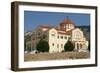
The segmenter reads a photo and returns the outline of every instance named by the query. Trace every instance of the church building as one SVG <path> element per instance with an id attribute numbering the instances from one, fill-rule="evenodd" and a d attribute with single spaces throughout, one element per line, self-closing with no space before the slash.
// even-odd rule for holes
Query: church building
<path id="1" fill-rule="evenodd" d="M 84 35 L 82 30 L 78 28 L 75 27 L 75 23 L 71 20 L 67 18 L 65 18 L 58 26 L 54 27 L 49 26 L 47 25 L 43 25 L 39 26 L 34 30 L 33 31 L 31 37 L 31 47 L 32 49 L 36 49 L 36 46 L 39 41 L 41 38 L 42 37 L 44 37 L 44 41 L 45 40 L 48 42 L 49 46 L 49 53 L 60 52 L 62 52 L 64 50 L 64 46 L 66 42 L 70 39 L 70 40 L 73 44 L 75 46 L 74 51 L 82 52 L 80 51 L 87 52 L 88 50 L 88 42 L 85 37 L 85 35 Z"/>

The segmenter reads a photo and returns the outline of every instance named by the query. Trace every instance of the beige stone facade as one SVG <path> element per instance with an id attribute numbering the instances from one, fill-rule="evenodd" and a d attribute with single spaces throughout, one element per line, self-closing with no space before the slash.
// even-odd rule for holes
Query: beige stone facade
<path id="1" fill-rule="evenodd" d="M 66 42 L 70 39 L 74 45 L 75 47 L 74 51 L 82 51 L 86 52 L 88 48 L 88 42 L 85 37 L 82 30 L 78 28 L 75 28 L 75 24 L 70 20 L 69 19 L 65 19 L 64 21 L 60 23 L 57 27 L 53 27 L 45 25 L 43 25 L 38 27 L 34 30 L 33 31 L 31 37 L 31 47 L 32 49 L 36 49 L 36 46 L 40 39 L 44 37 L 46 38 L 44 38 L 49 44 L 49 48 L 50 46 L 49 53 L 58 52 L 62 52 L 64 50 L 64 46 Z"/>

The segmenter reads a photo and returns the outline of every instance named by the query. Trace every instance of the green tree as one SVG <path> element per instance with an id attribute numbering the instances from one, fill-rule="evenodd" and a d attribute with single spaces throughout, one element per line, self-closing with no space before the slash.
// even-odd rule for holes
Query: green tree
<path id="1" fill-rule="evenodd" d="M 49 52 L 49 46 L 48 42 L 42 39 L 38 42 L 38 43 L 36 47 L 38 52 Z"/>
<path id="2" fill-rule="evenodd" d="M 74 46 L 72 42 L 68 40 L 69 41 L 65 43 L 64 48 L 65 51 L 73 51 L 74 50 Z"/>

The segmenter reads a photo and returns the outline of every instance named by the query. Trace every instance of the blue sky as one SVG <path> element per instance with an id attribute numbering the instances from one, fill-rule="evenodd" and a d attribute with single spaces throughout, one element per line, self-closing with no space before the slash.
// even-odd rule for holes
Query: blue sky
<path id="1" fill-rule="evenodd" d="M 32 11 L 24 11 L 24 32 L 32 31 L 33 30 L 39 25 L 46 25 L 57 26 L 66 18 L 68 18 L 74 22 L 76 26 L 81 26 L 85 25 L 86 26 L 90 25 L 90 14 L 85 14 L 81 13 L 83 14 L 77 13 L 68 13 L 54 12 L 46 12 Z"/>

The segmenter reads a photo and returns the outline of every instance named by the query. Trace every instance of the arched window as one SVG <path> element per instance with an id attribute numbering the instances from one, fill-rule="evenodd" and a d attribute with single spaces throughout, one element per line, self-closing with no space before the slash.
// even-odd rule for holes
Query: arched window
<path id="1" fill-rule="evenodd" d="M 65 38 L 66 39 L 67 39 L 66 35 Z"/>
<path id="2" fill-rule="evenodd" d="M 80 40 L 82 37 L 81 38 L 81 33 L 77 31 L 75 34 L 75 38 L 76 40 Z"/>
<path id="3" fill-rule="evenodd" d="M 63 36 L 61 36 L 61 39 L 63 39 Z"/>
<path id="4" fill-rule="evenodd" d="M 54 43 L 52 43 L 52 46 L 54 46 Z"/>
<path id="5" fill-rule="evenodd" d="M 55 37 L 56 32 L 54 31 L 52 31 L 51 34 L 52 37 Z"/>

